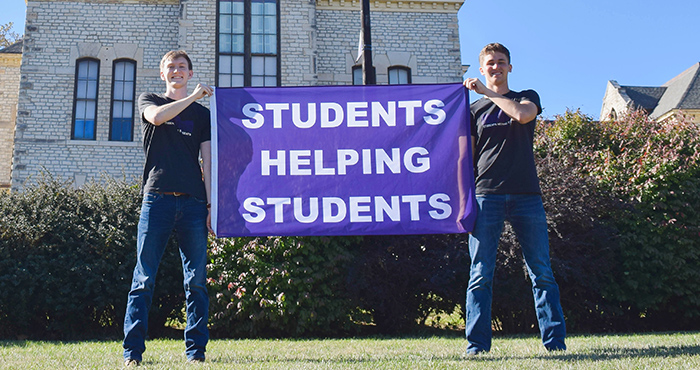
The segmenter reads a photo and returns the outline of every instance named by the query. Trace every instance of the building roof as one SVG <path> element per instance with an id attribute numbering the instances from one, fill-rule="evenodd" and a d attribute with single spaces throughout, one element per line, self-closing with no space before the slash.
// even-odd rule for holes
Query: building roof
<path id="1" fill-rule="evenodd" d="M 653 111 L 650 116 L 653 118 L 657 118 L 670 111 L 677 109 L 700 109 L 700 63 L 697 63 L 686 70 L 663 85 L 666 90 Z"/>
<path id="2" fill-rule="evenodd" d="M 0 49 L 0 53 L 2 53 L 21 54 L 22 52 L 23 41 L 19 40 L 13 44 L 2 49 Z"/>
<path id="3" fill-rule="evenodd" d="M 652 112 L 658 104 L 664 93 L 668 89 L 664 86 L 660 87 L 626 86 L 620 86 L 632 101 L 637 108 L 642 108 L 648 112 Z"/>

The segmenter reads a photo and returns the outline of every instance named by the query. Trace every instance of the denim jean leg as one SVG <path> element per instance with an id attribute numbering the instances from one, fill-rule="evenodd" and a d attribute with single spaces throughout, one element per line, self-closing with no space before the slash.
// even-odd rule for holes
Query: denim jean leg
<path id="1" fill-rule="evenodd" d="M 208 230 L 206 226 L 206 219 L 207 215 L 206 202 L 193 198 L 182 198 L 178 214 L 178 219 L 176 227 L 182 262 L 184 279 L 183 283 L 186 300 L 186 314 L 187 322 L 184 334 L 187 359 L 204 358 L 209 335 L 207 326 L 208 322 L 208 315 L 209 299 L 206 286 L 207 273 L 206 269 L 207 261 L 207 240 Z"/>
<path id="2" fill-rule="evenodd" d="M 466 335 L 468 342 L 467 352 L 490 351 L 492 335 L 491 322 L 492 288 L 498 245 L 503 228 L 504 218 L 504 197 L 499 195 L 484 195 L 477 197 L 478 212 L 475 227 L 469 238 L 469 248 L 471 261 L 469 282 L 467 290 L 466 309 Z"/>
<path id="3" fill-rule="evenodd" d="M 174 224 L 174 204 L 166 198 L 157 194 L 144 194 L 137 233 L 137 261 L 134 269 L 131 287 L 128 298 L 124 322 L 124 358 L 129 359 L 142 360 L 142 354 L 145 350 L 145 340 L 148 328 L 148 315 L 151 304 L 157 271 L 169 237 Z"/>
<path id="4" fill-rule="evenodd" d="M 549 250 L 549 243 L 546 217 L 540 195 L 523 195 L 513 197 L 508 209 L 510 220 L 522 249 L 527 268 L 532 284 L 535 308 L 543 343 L 546 348 L 552 350 L 566 350 L 565 339 L 566 333 L 564 317 L 560 301 L 560 292 L 552 271 Z"/>

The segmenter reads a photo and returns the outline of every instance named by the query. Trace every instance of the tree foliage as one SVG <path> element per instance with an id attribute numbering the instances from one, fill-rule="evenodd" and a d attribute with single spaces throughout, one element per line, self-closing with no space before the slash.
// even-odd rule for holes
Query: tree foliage
<path id="1" fill-rule="evenodd" d="M 8 22 L 8 23 L 0 25 L 0 48 L 4 48 L 13 44 L 21 39 L 21 36 L 12 30 L 13 26 L 13 22 Z"/>

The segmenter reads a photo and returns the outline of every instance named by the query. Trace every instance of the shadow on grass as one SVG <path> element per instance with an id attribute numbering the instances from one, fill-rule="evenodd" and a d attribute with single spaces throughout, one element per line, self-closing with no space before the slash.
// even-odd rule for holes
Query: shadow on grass
<path id="1" fill-rule="evenodd" d="M 77 340 L 63 340 L 59 341 L 53 340 L 0 340 L 0 348 L 4 348 L 17 347 L 23 348 L 27 347 L 31 344 L 43 343 L 48 344 L 54 346 L 71 345 L 91 343 L 101 343 L 107 345 L 112 345 L 118 340 L 109 338 L 111 339 L 99 339 Z M 118 342 L 119 344 L 122 342 Z"/>
<path id="2" fill-rule="evenodd" d="M 440 355 L 425 357 L 418 355 L 400 355 L 392 359 L 368 355 L 364 357 L 351 357 L 345 356 L 320 358 L 316 357 L 305 357 L 295 358 L 271 356 L 266 358 L 255 358 L 250 356 L 235 358 L 221 358 L 207 359 L 214 364 L 237 364 L 241 365 L 250 364 L 294 363 L 305 364 L 362 364 L 381 363 L 389 361 L 398 362 L 419 362 L 423 361 L 440 362 L 452 362 L 495 363 L 513 360 L 554 360 L 573 363 L 581 361 L 596 362 L 602 362 L 625 359 L 654 358 L 670 358 L 684 356 L 693 356 L 700 355 L 700 345 L 684 345 L 680 346 L 660 346 L 644 348 L 627 348 L 615 347 L 586 349 L 586 353 L 555 352 L 532 356 L 512 356 L 507 354 L 501 355 L 489 354 L 465 357 L 461 354 L 447 355 Z"/>
<path id="3" fill-rule="evenodd" d="M 266 359 L 251 358 L 221 359 L 206 359 L 213 364 L 226 365 L 241 365 L 285 363 L 290 364 L 345 364 L 349 365 L 354 364 L 364 364 L 394 362 L 403 362 L 407 361 L 418 362 L 422 359 L 415 357 L 400 357 L 392 359 L 373 357 L 369 356 L 365 358 L 351 357 L 308 358 L 264 358 Z M 464 360 L 464 357 L 456 355 L 450 356 L 437 356 L 423 359 L 426 361 L 441 362 L 454 362 Z"/>
<path id="4" fill-rule="evenodd" d="M 653 346 L 646 348 L 620 348 L 616 347 L 594 348 L 590 349 L 587 353 L 573 353 L 569 354 L 562 352 L 543 357 L 565 361 L 578 361 L 582 360 L 597 361 L 604 361 L 631 358 L 652 358 L 659 357 L 668 358 L 691 355 L 700 355 L 700 345 L 682 345 L 678 346 Z"/>
<path id="5" fill-rule="evenodd" d="M 500 355 L 490 356 L 488 355 L 471 357 L 467 360 L 489 362 L 496 362 L 506 360 L 525 360 L 529 359 L 546 360 L 557 360 L 567 362 L 590 361 L 592 362 L 639 358 L 670 358 L 684 356 L 696 356 L 700 355 L 700 345 L 681 345 L 679 346 L 653 346 L 644 348 L 603 347 L 586 349 L 584 353 L 570 352 L 563 351 L 531 356 L 516 356 Z"/>

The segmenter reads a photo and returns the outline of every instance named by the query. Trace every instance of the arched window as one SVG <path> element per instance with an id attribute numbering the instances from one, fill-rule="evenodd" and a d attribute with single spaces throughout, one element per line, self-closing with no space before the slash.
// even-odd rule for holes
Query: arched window
<path id="1" fill-rule="evenodd" d="M 617 120 L 617 114 L 615 109 L 613 108 L 612 108 L 609 114 L 609 119 L 614 121 Z"/>
<path id="2" fill-rule="evenodd" d="M 410 68 L 403 66 L 393 66 L 388 68 L 388 78 L 389 84 L 411 84 L 411 72 Z"/>
<path id="3" fill-rule="evenodd" d="M 113 65 L 112 86 L 111 120 L 110 125 L 110 140 L 115 141 L 132 141 L 133 137 L 133 126 L 134 114 L 135 92 L 136 66 L 136 62 L 128 59 L 119 59 L 114 61 Z"/>
<path id="4" fill-rule="evenodd" d="M 278 32 L 279 16 L 279 6 L 277 0 L 218 0 L 217 87 L 266 86 L 278 86 L 280 82 L 279 53 L 279 36 Z"/>
<path id="5" fill-rule="evenodd" d="M 73 116 L 73 121 L 71 138 L 75 140 L 95 140 L 95 129 L 97 106 L 99 74 L 99 60 L 90 58 L 83 58 L 76 61 Z"/>

